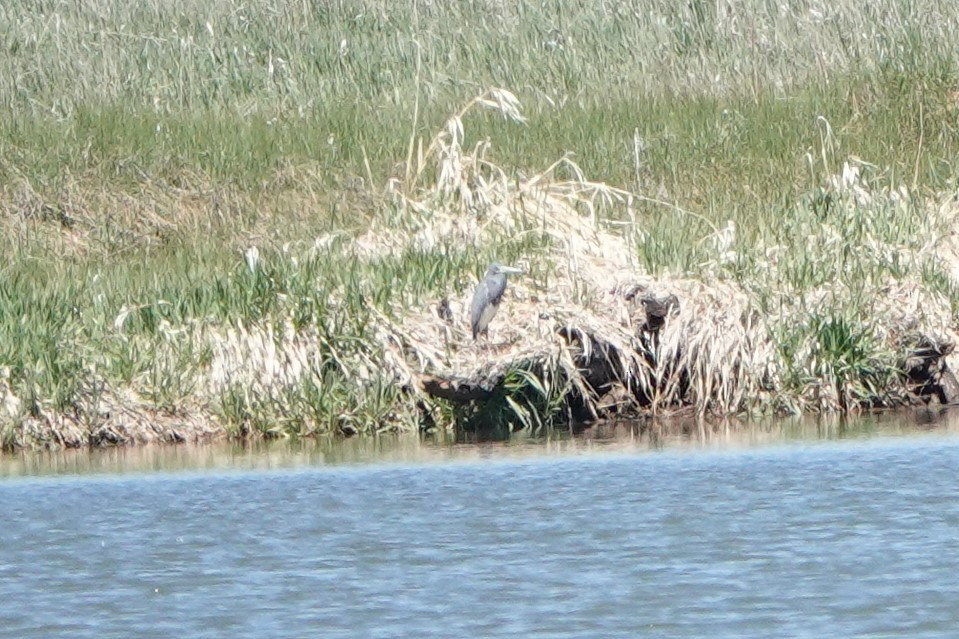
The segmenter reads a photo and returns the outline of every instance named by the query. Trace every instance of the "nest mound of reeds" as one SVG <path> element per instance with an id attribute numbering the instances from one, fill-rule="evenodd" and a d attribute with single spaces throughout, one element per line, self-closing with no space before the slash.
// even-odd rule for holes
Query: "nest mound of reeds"
<path id="1" fill-rule="evenodd" d="M 507 295 L 490 328 L 490 338 L 473 341 L 468 323 L 469 292 L 432 301 L 398 322 L 382 318 L 380 336 L 385 347 L 384 365 L 404 388 L 423 399 L 420 406 L 428 413 L 434 399 L 453 403 L 458 421 L 498 419 L 495 406 L 505 407 L 509 418 L 531 427 L 560 416 L 567 419 L 599 419 L 616 415 L 646 415 L 683 411 L 729 415 L 757 405 L 781 412 L 901 405 L 936 398 L 946 403 L 959 400 L 959 393 L 946 363 L 956 339 L 947 308 L 918 282 L 891 282 L 884 297 L 875 301 L 874 336 L 902 365 L 885 366 L 892 374 L 854 386 L 850 374 L 833 364 L 819 366 L 817 356 L 833 333 L 849 329 L 843 324 L 823 326 L 824 339 L 806 346 L 811 376 L 799 397 L 784 392 L 783 378 L 788 367 L 767 320 L 744 288 L 733 281 L 650 277 L 636 262 L 635 240 L 643 234 L 635 209 L 637 202 L 671 205 L 587 180 L 572 161 L 564 158 L 541 173 L 517 181 L 485 159 L 486 145 L 478 145 L 468 154 L 461 148 L 463 109 L 427 149 L 438 158 L 437 180 L 419 191 L 400 194 L 404 209 L 415 214 L 408 241 L 426 248 L 440 244 L 482 245 L 517 233 L 538 233 L 550 238 L 548 256 L 552 268 L 547 287 L 537 286 L 528 278 L 511 276 Z M 508 92 L 495 90 L 470 103 L 494 107 L 519 120 L 515 101 Z M 858 173 L 848 166 L 834 187 L 853 200 L 869 197 L 859 186 Z M 373 253 L 383 251 L 397 239 L 393 229 L 389 235 L 371 232 L 359 242 Z M 719 262 L 732 243 L 735 228 L 713 228 L 712 241 Z M 697 215 L 671 206 L 676 215 Z"/>

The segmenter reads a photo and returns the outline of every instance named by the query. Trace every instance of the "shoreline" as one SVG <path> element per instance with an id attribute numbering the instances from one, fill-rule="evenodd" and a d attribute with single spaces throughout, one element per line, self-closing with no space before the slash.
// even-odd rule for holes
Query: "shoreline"
<path id="1" fill-rule="evenodd" d="M 0 452 L 0 479 L 44 475 L 183 470 L 211 471 L 269 469 L 348 465 L 429 463 L 482 461 L 495 458 L 632 454 L 642 452 L 737 451 L 759 447 L 791 445 L 802 442 L 932 435 L 955 437 L 959 432 L 959 411 L 948 407 L 926 408 L 919 407 L 843 416 L 832 414 L 771 418 L 722 420 L 704 423 L 694 418 L 666 418 L 657 422 L 620 420 L 586 427 L 574 433 L 558 431 L 533 435 L 525 432 L 487 437 L 394 433 L 377 437 L 252 440 L 241 441 L 222 439 L 172 445 L 156 442 L 125 446 L 42 449 L 23 449 L 13 452 Z"/>

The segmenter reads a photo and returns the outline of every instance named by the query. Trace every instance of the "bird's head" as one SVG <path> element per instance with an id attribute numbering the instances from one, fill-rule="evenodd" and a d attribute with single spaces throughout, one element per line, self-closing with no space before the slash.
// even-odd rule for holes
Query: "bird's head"
<path id="1" fill-rule="evenodd" d="M 522 269 L 514 267 L 501 265 L 494 262 L 489 267 L 486 273 L 487 276 L 492 276 L 501 274 L 504 275 L 520 275 L 524 273 Z"/>

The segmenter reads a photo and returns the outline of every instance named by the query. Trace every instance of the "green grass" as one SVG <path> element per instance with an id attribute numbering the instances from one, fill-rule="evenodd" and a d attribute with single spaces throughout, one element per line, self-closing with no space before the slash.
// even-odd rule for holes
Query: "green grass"
<path id="1" fill-rule="evenodd" d="M 109 0 L 74 6 L 13 2 L 0 14 L 0 73 L 3 102 L 0 135 L 5 162 L 41 184 L 68 172 L 138 180 L 142 171 L 155 178 L 190 171 L 251 187 L 271 178 L 279 165 L 309 163 L 324 172 L 361 172 L 365 152 L 380 176 L 404 155 L 415 104 L 419 102 L 418 132 L 432 132 L 467 97 L 492 84 L 514 90 L 527 107 L 531 127 L 522 133 L 484 125 L 508 166 L 531 167 L 566 151 L 577 152 L 588 174 L 621 185 L 635 178 L 632 138 L 637 130 L 649 149 L 646 165 L 655 186 L 663 182 L 676 198 L 722 169 L 736 173 L 773 161 L 779 177 L 817 137 L 815 117 L 823 116 L 868 158 L 888 154 L 896 140 L 916 142 L 916 104 L 926 103 L 933 126 L 942 93 L 955 87 L 956 71 L 950 25 L 959 24 L 959 11 L 944 2 L 884 3 L 871 10 L 843 4 L 820 19 L 806 3 L 793 3 L 782 16 L 777 6 L 755 1 L 724 18 L 713 15 L 713 3 L 697 2 L 682 7 L 662 0 L 632 7 L 618 3 L 470 3 L 397 11 L 380 2 L 347 2 L 327 7 L 261 0 L 240 7 L 187 1 L 125 5 Z M 907 129 L 894 137 L 857 135 L 901 126 Z M 927 144 L 952 143 L 930 134 Z"/>
<path id="2" fill-rule="evenodd" d="M 639 261 L 650 273 L 724 277 L 740 282 L 766 311 L 782 308 L 785 298 L 841 281 L 860 291 L 914 272 L 958 309 L 957 288 L 937 264 L 903 264 L 861 249 L 867 236 L 895 246 L 913 242 L 923 207 L 877 213 L 879 227 L 865 226 L 859 209 L 837 201 L 823 183 L 853 155 L 876 165 L 874 186 L 907 184 L 918 194 L 955 189 L 959 148 L 959 8 L 944 1 L 845 3 L 827 9 L 810 2 L 745 2 L 717 16 L 713 1 L 410 3 L 401 10 L 383 0 L 313 3 L 255 0 L 243 4 L 189 0 L 133 3 L 99 0 L 77 4 L 15 0 L 0 9 L 0 204 L 6 265 L 0 272 L 0 359 L 25 410 L 81 411 L 93 379 L 133 388 L 161 408 L 173 409 L 196 392 L 194 375 L 211 360 L 203 330 L 285 320 L 320 331 L 329 350 L 312 386 L 264 405 L 232 393 L 214 409 L 230 423 L 291 432 L 335 429 L 345 421 L 389 423 L 395 392 L 382 378 L 358 387 L 329 361 L 350 356 L 376 358 L 369 331 L 369 312 L 393 314 L 439 296 L 464 291 L 489 260 L 532 257 L 534 268 L 542 241 L 523 237 L 485 248 L 446 246 L 366 262 L 350 258 L 347 242 L 374 221 L 396 219 L 381 195 L 390 177 L 403 177 L 411 135 L 429 138 L 459 106 L 488 86 L 505 86 L 521 99 L 528 123 L 519 125 L 491 111 L 467 115 L 468 143 L 489 138 L 496 164 L 529 175 L 569 152 L 587 175 L 692 212 L 645 202 L 639 209 L 644 234 Z M 856 341 L 871 304 L 852 297 L 843 313 L 782 336 L 784 345 L 845 330 L 821 349 L 828 354 Z M 716 270 L 709 234 L 733 221 L 737 258 Z M 799 248 L 824 225 L 836 228 L 847 244 L 828 256 Z M 779 244 L 788 248 L 774 273 L 751 247 Z M 249 245 L 261 249 L 260 268 L 249 269 L 242 254 Z M 340 233 L 333 250 L 313 250 L 314 238 Z M 866 355 L 848 365 L 839 353 L 836 365 L 865 370 Z"/>

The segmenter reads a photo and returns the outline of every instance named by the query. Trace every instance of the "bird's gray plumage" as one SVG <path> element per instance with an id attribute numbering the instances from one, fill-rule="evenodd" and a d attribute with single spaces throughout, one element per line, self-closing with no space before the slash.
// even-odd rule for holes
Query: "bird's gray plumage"
<path id="1" fill-rule="evenodd" d="M 484 276 L 477 286 L 471 304 L 471 325 L 474 340 L 481 333 L 486 330 L 490 322 L 497 311 L 507 286 L 507 275 L 523 273 L 520 269 L 502 266 L 494 262 L 487 270 Z"/>

